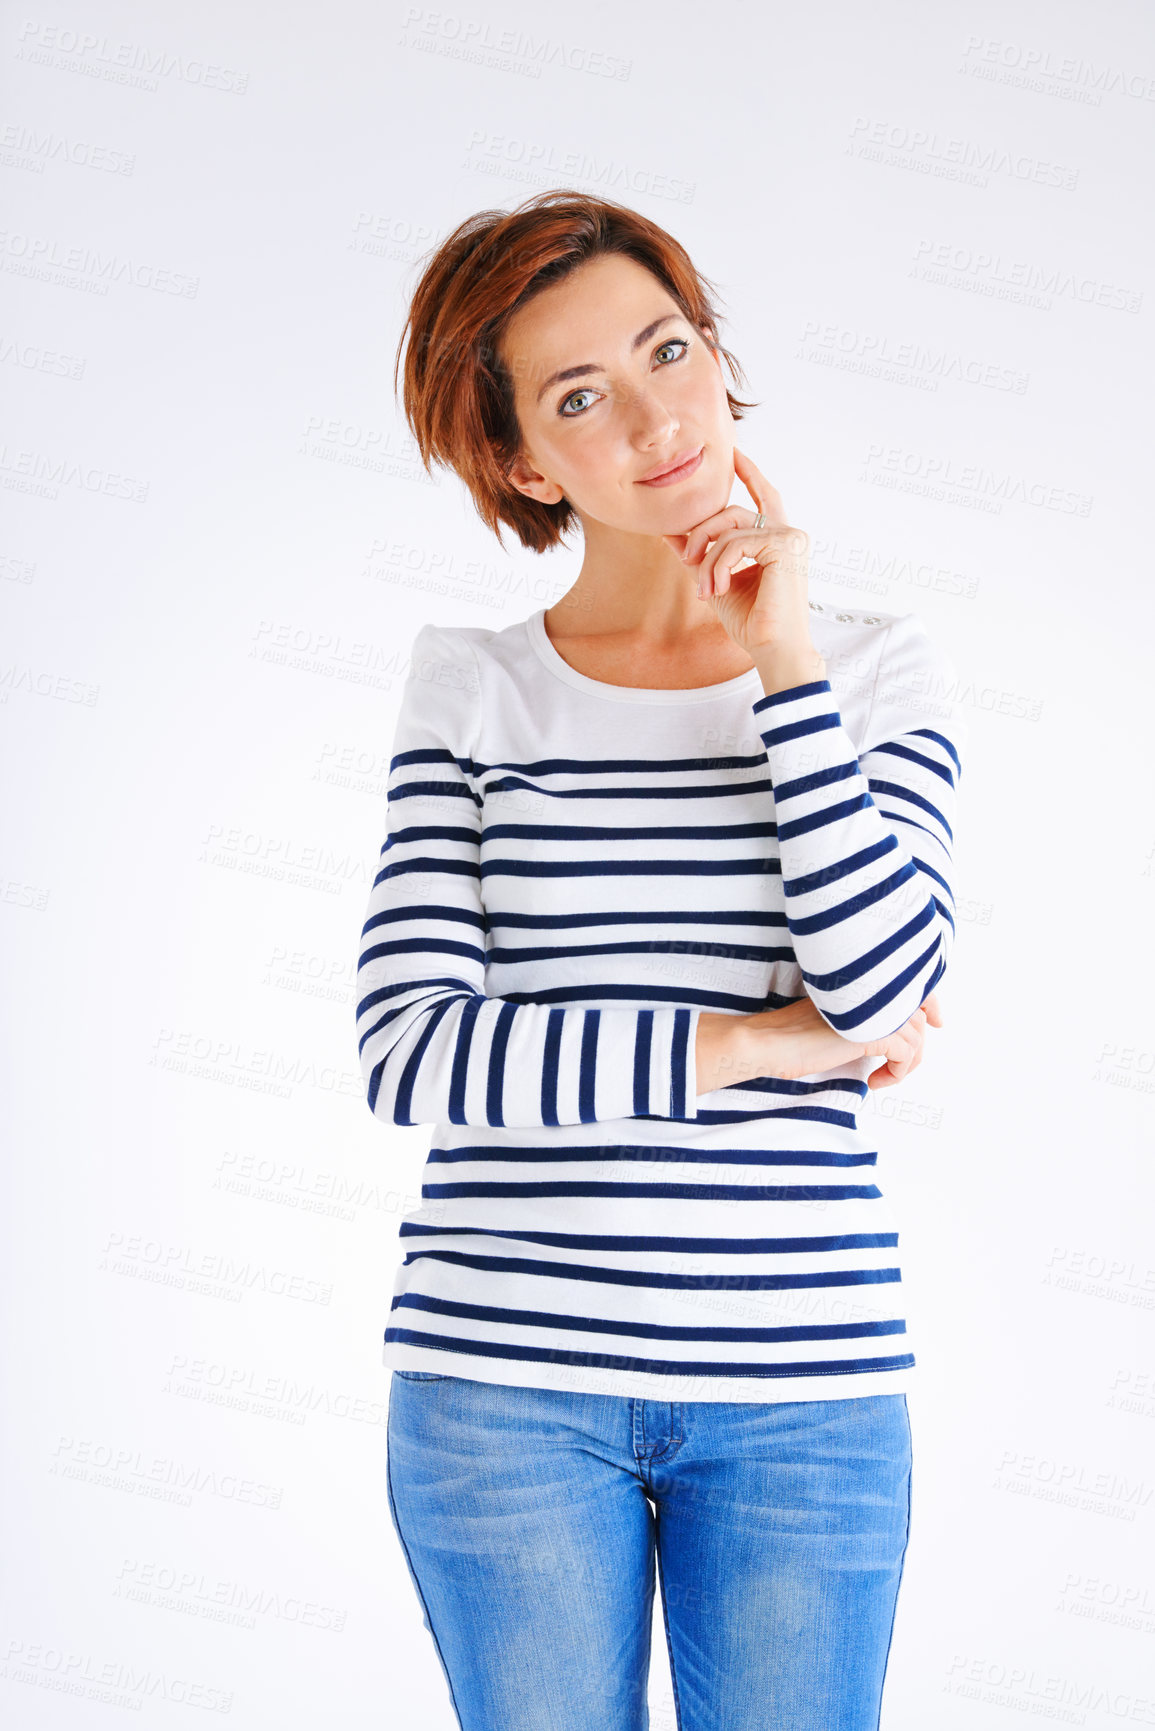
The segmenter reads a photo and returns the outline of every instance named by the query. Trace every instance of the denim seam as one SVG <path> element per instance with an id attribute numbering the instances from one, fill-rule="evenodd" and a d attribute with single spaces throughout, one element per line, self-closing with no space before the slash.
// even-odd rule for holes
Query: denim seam
<path id="1" fill-rule="evenodd" d="M 889 1634 L 879 1691 L 879 1711 L 874 1731 L 879 1731 L 887 1672 L 896 1618 L 898 1599 L 901 1588 L 911 1529 L 913 1469 L 913 1447 L 907 1476 L 908 1496 L 906 1531 L 903 1548 L 899 1562 L 899 1579 L 897 1584 Z"/>
<path id="2" fill-rule="evenodd" d="M 655 1511 L 655 1547 L 663 1614 L 663 1623 L 666 1639 L 672 1691 L 675 1709 L 675 1719 L 676 1731 L 682 1731 L 683 1721 L 671 1627 L 668 1612 L 667 1593 L 662 1555 L 661 1534 L 661 1512 Z"/>
<path id="3" fill-rule="evenodd" d="M 449 1670 L 430 1613 L 428 1604 L 422 1591 L 409 1548 L 402 1531 L 395 1498 L 392 1490 L 390 1458 L 387 1441 L 386 1451 L 387 1493 L 395 1524 L 412 1580 L 417 1592 L 445 1677 L 454 1713 L 460 1727 L 464 1726 L 457 1703 Z"/>

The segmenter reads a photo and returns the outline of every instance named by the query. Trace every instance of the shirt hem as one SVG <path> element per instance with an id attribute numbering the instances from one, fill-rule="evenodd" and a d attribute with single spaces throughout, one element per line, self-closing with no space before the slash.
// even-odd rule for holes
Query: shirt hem
<path id="1" fill-rule="evenodd" d="M 571 1393 L 676 1401 L 774 1403 L 853 1398 L 912 1391 L 918 1372 L 918 1360 L 891 1370 L 877 1369 L 855 1372 L 788 1374 L 754 1372 L 739 1376 L 677 1376 L 533 1362 L 520 1362 L 387 1342 L 381 1360 L 387 1370 L 412 1370 L 469 1381 Z"/>

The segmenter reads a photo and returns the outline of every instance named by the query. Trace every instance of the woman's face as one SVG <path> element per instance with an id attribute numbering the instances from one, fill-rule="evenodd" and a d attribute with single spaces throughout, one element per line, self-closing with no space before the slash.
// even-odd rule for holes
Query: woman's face
<path id="1" fill-rule="evenodd" d="M 655 536 L 683 533 L 728 503 L 733 485 L 733 428 L 720 361 L 660 282 L 633 258 L 603 254 L 539 293 L 512 318 L 501 344 L 501 357 L 512 380 L 523 449 L 509 476 L 518 490 L 547 504 L 566 498 L 581 517 L 626 532 Z M 662 485 L 646 484 L 653 471 L 690 458 L 691 466 Z"/>

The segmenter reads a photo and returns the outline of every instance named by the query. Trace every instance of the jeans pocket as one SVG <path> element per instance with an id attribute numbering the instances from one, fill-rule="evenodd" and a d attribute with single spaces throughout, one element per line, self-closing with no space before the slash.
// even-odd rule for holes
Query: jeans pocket
<path id="1" fill-rule="evenodd" d="M 431 1373 L 419 1371 L 411 1371 L 395 1369 L 392 1374 L 405 1380 L 448 1380 L 447 1376 L 440 1373 Z"/>

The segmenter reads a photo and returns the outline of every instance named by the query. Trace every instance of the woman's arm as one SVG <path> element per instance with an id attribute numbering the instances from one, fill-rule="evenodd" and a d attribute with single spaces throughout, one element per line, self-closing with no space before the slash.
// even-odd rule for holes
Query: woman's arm
<path id="1" fill-rule="evenodd" d="M 956 798 L 965 736 L 953 669 L 913 613 L 893 619 L 882 640 L 861 757 L 843 725 L 824 660 L 812 642 L 808 590 L 809 536 L 786 520 L 781 497 L 749 457 L 734 448 L 735 472 L 758 503 L 758 515 L 729 505 L 668 542 L 698 575 L 698 590 L 732 638 L 754 658 L 766 694 L 752 705 L 770 768 L 786 920 L 806 991 L 833 1030 L 853 1040 L 871 1041 L 897 1032 L 925 1001 L 945 971 L 955 931 L 951 882 Z"/>
<path id="2" fill-rule="evenodd" d="M 875 1041 L 857 1042 L 835 1033 L 807 994 L 780 1009 L 734 1017 L 705 1011 L 699 1018 L 696 1035 L 696 1074 L 698 1095 L 758 1077 L 796 1079 L 821 1075 L 866 1055 L 884 1059 L 866 1078 L 870 1090 L 900 1083 L 921 1062 L 927 1026 L 942 1027 L 941 1011 L 933 992 L 900 1029 Z"/>
<path id="3" fill-rule="evenodd" d="M 752 705 L 771 771 L 787 923 L 807 992 L 830 1027 L 851 1040 L 871 1041 L 899 1030 L 945 974 L 954 939 L 953 853 L 957 795 L 965 730 L 953 692 L 953 667 L 936 648 L 916 614 L 894 619 L 883 640 L 865 748 L 859 758 L 844 726 L 828 679 L 769 693 Z"/>
<path id="4" fill-rule="evenodd" d="M 555 1126 L 640 1116 L 694 1119 L 696 1113 L 695 1042 L 698 1008 L 602 1009 L 522 1003 L 485 994 L 486 921 L 481 892 L 480 801 L 470 776 L 480 720 L 480 682 L 476 654 L 464 634 L 427 625 L 417 635 L 395 735 L 390 773 L 388 833 L 368 902 L 357 969 L 356 1020 L 360 1057 L 370 1109 L 383 1120 L 404 1125 L 441 1122 L 519 1127 Z"/>

